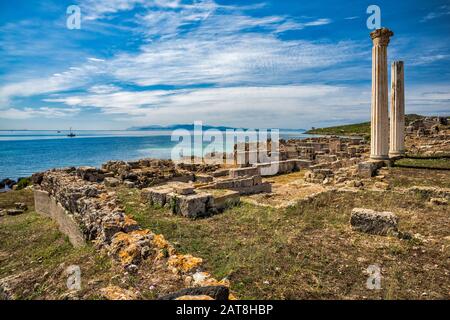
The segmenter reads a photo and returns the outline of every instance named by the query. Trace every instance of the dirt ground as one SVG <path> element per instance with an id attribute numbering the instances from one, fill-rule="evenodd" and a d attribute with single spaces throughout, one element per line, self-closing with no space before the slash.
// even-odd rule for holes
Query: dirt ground
<path id="1" fill-rule="evenodd" d="M 268 194 L 258 194 L 242 197 L 242 200 L 249 203 L 263 206 L 265 205 L 277 208 L 285 208 L 289 206 L 294 205 L 299 201 L 309 196 L 325 191 L 327 189 L 321 185 L 306 183 L 304 180 L 304 176 L 305 170 L 297 172 L 263 179 L 264 182 L 272 182 L 272 193 Z"/>

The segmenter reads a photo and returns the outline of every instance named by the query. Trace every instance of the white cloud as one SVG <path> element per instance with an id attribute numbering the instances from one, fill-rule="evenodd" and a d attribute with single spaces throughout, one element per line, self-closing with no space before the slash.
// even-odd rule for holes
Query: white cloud
<path id="1" fill-rule="evenodd" d="M 24 119 L 39 118 L 37 117 L 44 118 L 62 118 L 74 115 L 80 111 L 80 109 L 74 108 L 67 109 L 67 108 L 62 109 L 58 108 L 48 107 L 43 107 L 39 108 L 26 108 L 22 109 L 14 108 L 9 108 L 5 110 L 2 110 L 0 114 L 0 118 L 7 119 L 14 119 L 19 120 Z"/>
<path id="2" fill-rule="evenodd" d="M 95 94 L 106 94 L 115 92 L 120 91 L 121 88 L 117 86 L 111 84 L 107 84 L 105 85 L 96 85 L 91 87 L 88 91 Z"/>
<path id="3" fill-rule="evenodd" d="M 103 18 L 108 15 L 116 13 L 122 11 L 126 11 L 131 10 L 137 5 L 145 3 L 145 0 L 83 0 L 79 2 L 82 10 L 82 16 L 84 20 L 94 20 Z"/>
<path id="4" fill-rule="evenodd" d="M 90 58 L 87 63 L 79 67 L 71 67 L 66 71 L 59 73 L 55 73 L 48 77 L 44 78 L 34 78 L 19 82 L 7 84 L 1 87 L 0 88 L 0 109 L 5 108 L 13 97 L 27 97 L 36 95 L 54 93 L 66 90 L 80 88 L 84 87 L 88 83 L 103 73 L 102 66 L 98 66 L 98 61 L 95 61 Z"/>
<path id="5" fill-rule="evenodd" d="M 324 18 L 302 23 L 297 22 L 287 17 L 271 16 L 257 18 L 241 14 L 242 10 L 251 10 L 262 5 L 242 7 L 221 6 L 210 0 L 184 4 L 178 1 L 160 1 L 145 1 L 145 6 L 153 8 L 140 18 L 147 35 L 154 33 L 161 35 L 177 33 L 180 25 L 203 21 L 200 25 L 181 36 L 161 39 L 143 45 L 137 54 L 119 54 L 107 60 L 96 57 L 89 57 L 84 65 L 72 66 L 63 72 L 51 72 L 52 76 L 42 76 L 36 79 L 29 78 L 25 81 L 7 84 L 0 88 L 0 99 L 4 108 L 10 98 L 54 93 L 66 90 L 83 88 L 90 84 L 102 85 L 106 76 L 114 80 L 130 82 L 142 86 L 161 84 L 187 85 L 209 83 L 220 85 L 227 85 L 245 82 L 255 84 L 273 84 L 288 83 L 296 79 L 295 72 L 316 67 L 325 67 L 345 61 L 357 54 L 352 43 L 317 43 L 305 41 L 281 41 L 276 34 L 282 31 L 320 25 L 332 22 Z M 144 2 L 136 0 L 95 1 L 87 0 L 80 4 L 96 13 L 98 17 L 123 10 L 129 10 Z M 269 33 L 254 33 L 249 30 L 255 28 L 269 28 Z M 155 14 L 162 14 L 163 21 L 154 18 Z M 151 25 L 144 24 L 146 18 Z"/>
<path id="6" fill-rule="evenodd" d="M 124 91 L 105 94 L 93 94 L 71 96 L 48 99 L 47 102 L 60 102 L 76 108 L 94 107 L 118 120 L 129 121 L 140 125 L 155 124 L 190 123 L 198 120 L 210 124 L 225 124 L 233 126 L 260 127 L 299 128 L 366 121 L 370 118 L 370 104 L 371 92 L 370 85 L 359 86 L 316 85 L 286 85 L 284 86 L 263 86 L 165 90 L 141 91 Z M 450 108 L 450 92 L 442 85 L 432 84 L 428 86 L 408 87 L 406 94 L 406 113 L 441 114 Z M 429 91 L 434 88 L 439 91 Z"/>
<path id="7" fill-rule="evenodd" d="M 429 13 L 420 20 L 421 23 L 426 22 L 430 20 L 436 19 L 445 16 L 450 15 L 450 5 L 443 5 L 438 8 L 438 11 L 431 12 Z"/>
<path id="8" fill-rule="evenodd" d="M 169 90 L 131 92 L 127 91 L 108 94 L 88 95 L 81 95 L 50 99 L 45 101 L 63 103 L 75 107 L 96 107 L 106 114 L 117 114 L 116 119 L 120 119 L 122 115 L 127 115 L 126 119 L 142 124 L 168 123 L 179 122 L 192 122 L 196 120 L 200 120 L 206 123 L 228 123 L 234 125 L 249 126 L 249 122 L 256 126 L 270 126 L 300 128 L 302 126 L 308 126 L 311 121 L 320 121 L 324 114 L 331 115 L 338 119 L 344 116 L 364 116 L 367 112 L 367 108 L 362 107 L 370 101 L 370 91 L 356 90 L 346 87 L 321 85 L 289 86 L 239 87 Z"/>
<path id="9" fill-rule="evenodd" d="M 85 7 L 88 18 L 106 21 L 116 13 L 142 7 L 135 19 L 140 26 L 135 32 L 145 40 L 136 53 L 118 53 L 108 58 L 99 58 L 90 52 L 83 64 L 70 66 L 64 71 L 52 70 L 51 75 L 7 84 L 0 88 L 0 107 L 3 117 L 27 119 L 33 117 L 61 117 L 75 113 L 84 108 L 95 108 L 117 120 L 124 119 L 143 124 L 164 124 L 202 120 L 207 123 L 247 126 L 252 122 L 255 126 L 300 127 L 318 126 L 331 119 L 336 122 L 348 120 L 367 120 L 369 115 L 370 85 L 353 87 L 321 84 L 348 81 L 370 80 L 370 48 L 367 44 L 351 41 L 334 42 L 326 41 L 287 40 L 282 37 L 283 32 L 317 27 L 333 22 L 327 18 L 305 18 L 297 19 L 287 16 L 252 16 L 246 11 L 261 8 L 262 4 L 241 7 L 220 5 L 210 0 L 188 4 L 178 1 L 115 0 L 111 1 L 86 0 L 80 3 Z M 46 94 L 45 102 L 68 105 L 72 108 L 32 109 L 9 108 L 12 99 Z M 441 110 L 446 102 L 436 96 L 424 95 L 406 98 L 414 109 L 422 103 L 433 106 L 428 110 Z M 449 58 L 435 50 L 409 62 L 411 67 Z M 148 90 L 146 86 L 170 85 L 176 88 L 168 90 Z M 208 83 L 210 88 L 191 88 Z M 63 93 L 70 90 L 77 90 L 77 93 Z M 368 60 L 366 66 L 357 63 Z M 134 86 L 142 88 L 126 89 Z"/>
<path id="10" fill-rule="evenodd" d="M 239 34 L 212 38 L 192 35 L 154 43 L 144 46 L 141 53 L 135 55 L 127 54 L 121 55 L 109 62 L 109 69 L 116 79 L 144 86 L 163 84 L 182 85 L 209 83 L 227 85 L 240 83 L 259 84 L 277 84 L 297 82 L 310 70 L 335 66 L 361 55 L 360 46 L 352 42 L 331 43 L 304 41 L 283 41 L 271 35 L 256 34 Z"/>
<path id="11" fill-rule="evenodd" d="M 429 64 L 439 61 L 444 60 L 448 60 L 450 59 L 450 55 L 446 54 L 434 54 L 430 52 L 423 52 L 423 56 L 415 56 L 410 59 L 410 61 L 409 65 L 412 66 L 426 65 Z"/>
<path id="12" fill-rule="evenodd" d="M 89 56 L 88 61 L 95 62 L 103 62 L 106 60 L 97 58 L 90 57 Z"/>

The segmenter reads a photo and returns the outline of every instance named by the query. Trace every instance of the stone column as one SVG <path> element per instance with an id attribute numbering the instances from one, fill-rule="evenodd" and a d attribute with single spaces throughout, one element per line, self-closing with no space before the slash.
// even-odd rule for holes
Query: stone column
<path id="1" fill-rule="evenodd" d="M 370 158 L 376 160 L 384 160 L 388 159 L 389 138 L 388 133 L 388 82 L 387 59 L 387 47 L 393 32 L 386 28 L 383 28 L 372 31 L 370 35 L 373 42 L 372 57 L 372 91 L 371 114 L 371 153 Z"/>
<path id="2" fill-rule="evenodd" d="M 404 65 L 403 61 L 396 61 L 392 63 L 391 76 L 391 97 L 390 120 L 390 145 L 389 156 L 392 158 L 399 157 L 404 155 L 404 137 L 405 115 L 404 85 Z"/>

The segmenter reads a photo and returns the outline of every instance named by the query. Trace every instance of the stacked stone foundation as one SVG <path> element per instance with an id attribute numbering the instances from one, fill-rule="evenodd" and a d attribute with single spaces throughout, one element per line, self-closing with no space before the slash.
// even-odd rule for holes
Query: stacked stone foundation
<path id="1" fill-rule="evenodd" d="M 71 243 L 75 246 L 82 246 L 88 242 L 93 242 L 96 247 L 106 251 L 111 258 L 128 270 L 134 270 L 144 263 L 153 263 L 156 259 L 164 262 L 169 270 L 183 278 L 188 288 L 210 286 L 229 286 L 228 281 L 217 281 L 208 273 L 202 270 L 203 259 L 188 255 L 178 254 L 172 245 L 168 242 L 163 237 L 139 226 L 136 221 L 127 216 L 120 204 L 115 193 L 110 191 L 102 184 L 93 181 L 90 175 L 80 173 L 87 171 L 73 168 L 59 170 L 53 170 L 33 175 L 34 186 L 35 206 L 37 212 L 54 220 L 58 225 L 61 232 L 67 235 Z M 188 281 L 198 274 L 202 275 L 201 281 Z"/>

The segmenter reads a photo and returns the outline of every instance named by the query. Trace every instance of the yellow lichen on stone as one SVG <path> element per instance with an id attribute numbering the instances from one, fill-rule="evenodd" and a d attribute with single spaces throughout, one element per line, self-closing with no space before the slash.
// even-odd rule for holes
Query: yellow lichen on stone
<path id="1" fill-rule="evenodd" d="M 136 300 L 137 298 L 136 294 L 129 290 L 123 289 L 119 287 L 115 286 L 107 286 L 109 287 L 102 288 L 100 291 L 103 297 L 109 300 Z"/>
<path id="2" fill-rule="evenodd" d="M 133 263 L 137 263 L 141 257 L 141 249 L 138 243 L 150 235 L 150 231 L 146 229 L 144 230 L 138 230 L 128 233 L 120 232 L 114 235 L 111 244 L 111 252 L 117 256 L 122 265 L 127 265 Z"/>
<path id="3" fill-rule="evenodd" d="M 157 259 L 161 259 L 175 254 L 175 250 L 173 246 L 166 240 L 162 234 L 154 235 L 154 236 L 152 240 L 152 243 L 159 251 L 157 255 Z"/>
<path id="4" fill-rule="evenodd" d="M 190 295 L 187 295 L 176 298 L 175 300 L 215 300 L 211 297 L 206 295 L 198 295 L 194 296 Z"/>
<path id="5" fill-rule="evenodd" d="M 138 246 L 134 244 L 130 244 L 123 249 L 119 251 L 118 255 L 120 261 L 122 265 L 127 265 L 131 264 L 137 260 L 140 254 L 140 252 Z"/>
<path id="6" fill-rule="evenodd" d="M 138 223 L 133 219 L 126 215 L 125 214 L 123 225 L 124 229 L 125 228 L 133 226 L 138 226 Z"/>
<path id="7" fill-rule="evenodd" d="M 154 236 L 152 241 L 155 246 L 160 249 L 167 249 L 170 247 L 172 247 L 170 243 L 166 240 L 162 234 L 158 234 Z"/>
<path id="8" fill-rule="evenodd" d="M 168 266 L 176 269 L 183 272 L 188 272 L 196 268 L 202 264 L 203 260 L 200 258 L 194 257 L 191 255 L 173 255 L 169 257 L 168 262 Z"/>

